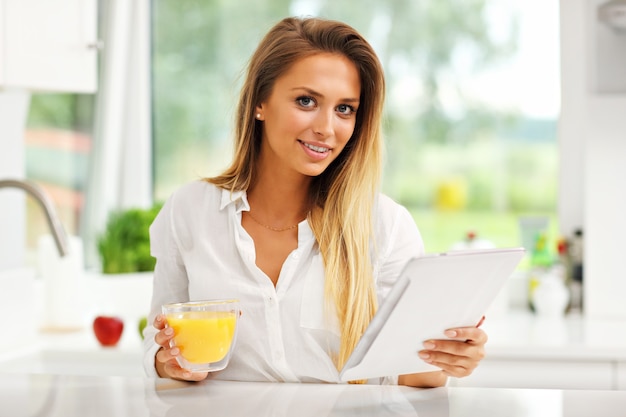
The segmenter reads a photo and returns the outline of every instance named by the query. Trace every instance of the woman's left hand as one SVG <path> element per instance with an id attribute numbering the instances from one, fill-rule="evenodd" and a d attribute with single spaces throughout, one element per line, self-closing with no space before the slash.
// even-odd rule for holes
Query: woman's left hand
<path id="1" fill-rule="evenodd" d="M 424 349 L 418 352 L 419 356 L 426 362 L 434 365 L 440 368 L 446 376 L 459 377 L 464 377 L 470 375 L 478 365 L 485 355 L 484 345 L 486 344 L 488 338 L 486 333 L 477 327 L 460 328 L 450 329 L 445 332 L 445 335 L 456 340 L 428 340 L 423 343 Z"/>

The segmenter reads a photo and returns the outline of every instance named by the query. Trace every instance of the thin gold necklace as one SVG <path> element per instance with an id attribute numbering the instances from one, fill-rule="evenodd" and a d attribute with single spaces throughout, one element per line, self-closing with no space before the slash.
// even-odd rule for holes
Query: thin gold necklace
<path id="1" fill-rule="evenodd" d="M 276 228 L 262 223 L 253 216 L 249 210 L 248 212 L 247 212 L 249 216 L 254 222 L 267 229 L 273 231 L 277 232 L 281 232 L 291 230 L 297 227 L 299 223 L 298 223 L 294 225 L 282 228 Z"/>

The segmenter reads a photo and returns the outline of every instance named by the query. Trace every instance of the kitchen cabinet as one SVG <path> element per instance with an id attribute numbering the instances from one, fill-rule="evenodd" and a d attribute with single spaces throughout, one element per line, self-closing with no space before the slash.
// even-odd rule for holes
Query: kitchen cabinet
<path id="1" fill-rule="evenodd" d="M 37 91 L 91 93 L 95 91 L 97 86 L 97 57 L 99 45 L 97 38 L 97 0 L 0 0 L 0 90 L 13 88 Z"/>

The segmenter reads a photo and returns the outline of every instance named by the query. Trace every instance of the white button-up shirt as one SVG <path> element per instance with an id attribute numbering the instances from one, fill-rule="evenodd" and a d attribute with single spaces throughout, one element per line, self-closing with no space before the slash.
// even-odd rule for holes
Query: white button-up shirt
<path id="1" fill-rule="evenodd" d="M 215 374 L 213 378 L 248 381 L 320 382 L 339 382 L 338 372 L 331 358 L 337 355 L 340 337 L 337 319 L 324 300 L 324 265 L 313 234 L 306 219 L 298 225 L 298 246 L 285 260 L 276 285 L 256 266 L 254 242 L 241 224 L 242 211 L 250 210 L 245 192 L 231 193 L 204 181 L 195 181 L 180 188 L 168 199 L 150 229 L 152 254 L 157 260 L 154 276 L 153 296 L 148 323 L 152 323 L 164 303 L 209 299 L 239 299 L 242 310 L 234 353 L 227 368 Z M 408 259 L 424 253 L 421 235 L 408 211 L 384 195 L 379 195 L 375 215 L 376 241 L 372 250 L 374 276 L 379 302 L 386 296 Z M 149 324 L 144 333 L 145 360 L 144 366 L 149 376 L 156 376 L 154 356 L 159 347 L 154 341 L 155 328 Z"/>

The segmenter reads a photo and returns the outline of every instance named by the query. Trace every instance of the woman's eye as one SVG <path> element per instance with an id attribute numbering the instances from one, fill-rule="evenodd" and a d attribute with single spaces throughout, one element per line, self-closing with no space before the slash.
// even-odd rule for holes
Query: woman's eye
<path id="1" fill-rule="evenodd" d="M 337 107 L 337 111 L 343 115 L 350 115 L 354 113 L 355 111 L 354 107 L 353 107 L 349 105 L 342 104 Z"/>
<path id="2" fill-rule="evenodd" d="M 296 100 L 296 101 L 300 106 L 308 108 L 313 107 L 315 104 L 315 102 L 313 98 L 312 97 L 304 96 L 302 97 L 298 97 Z"/>

